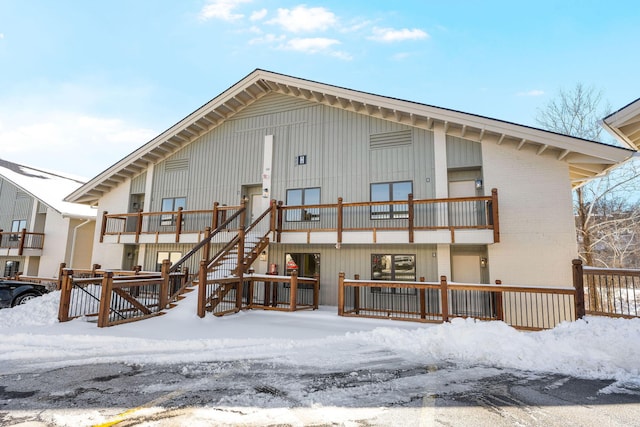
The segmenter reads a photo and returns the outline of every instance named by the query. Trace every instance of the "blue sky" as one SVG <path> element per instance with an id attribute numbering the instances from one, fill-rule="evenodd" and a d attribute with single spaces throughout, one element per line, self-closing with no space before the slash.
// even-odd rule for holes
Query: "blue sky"
<path id="1" fill-rule="evenodd" d="M 597 88 L 615 111 L 640 96 L 640 80 L 637 76 L 640 7 L 633 1 L 415 1 L 377 1 L 165 0 L 0 0 L 0 158 L 25 164 L 93 177 L 257 68 L 387 96 L 424 103 L 534 126 L 536 113 L 562 89 L 572 89 L 578 82 Z"/>

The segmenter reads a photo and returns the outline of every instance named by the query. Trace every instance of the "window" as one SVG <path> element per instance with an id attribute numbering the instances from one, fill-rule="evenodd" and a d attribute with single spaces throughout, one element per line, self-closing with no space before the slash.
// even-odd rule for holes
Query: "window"
<path id="1" fill-rule="evenodd" d="M 293 206 L 316 205 L 320 204 L 320 188 L 306 188 L 302 189 L 291 189 L 287 190 L 287 199 L 286 204 L 289 206 Z M 319 221 L 320 217 L 318 208 L 311 208 L 307 209 L 286 210 L 286 221 Z"/>
<path id="2" fill-rule="evenodd" d="M 182 253 L 175 251 L 159 251 L 157 254 L 156 271 L 161 271 L 163 260 L 167 259 L 173 264 L 180 260 L 182 257 Z"/>
<path id="3" fill-rule="evenodd" d="M 379 183 L 371 184 L 371 201 L 377 202 L 380 201 L 391 201 L 408 200 L 408 196 L 413 192 L 411 181 L 403 181 L 401 182 Z M 395 204 L 393 205 L 377 205 L 371 207 L 371 219 L 385 219 L 408 218 L 408 204 Z"/>
<path id="4" fill-rule="evenodd" d="M 20 232 L 24 229 L 26 228 L 26 220 L 14 220 L 13 219 L 11 228 L 10 241 L 18 241 L 20 236 Z"/>
<path id="5" fill-rule="evenodd" d="M 4 277 L 12 277 L 16 275 L 19 271 L 19 261 L 6 261 L 4 271 Z"/>
<path id="6" fill-rule="evenodd" d="M 298 269 L 298 276 L 313 277 L 315 274 L 320 272 L 320 254 L 316 253 L 285 253 L 285 274 L 290 276 L 294 269 Z"/>
<path id="7" fill-rule="evenodd" d="M 372 254 L 372 272 L 371 274 L 372 280 L 407 281 L 416 281 L 415 255 L 411 254 Z M 415 293 L 415 289 L 373 287 L 371 292 L 382 293 Z"/>
<path id="8" fill-rule="evenodd" d="M 185 209 L 186 205 L 186 197 L 178 197 L 174 198 L 162 198 L 162 212 L 174 212 L 181 208 Z M 174 226 L 176 219 L 176 215 L 172 214 L 172 215 L 161 215 L 160 225 L 165 226 Z"/>
<path id="9" fill-rule="evenodd" d="M 320 273 L 320 253 L 285 253 L 285 274 L 290 276 L 294 269 L 298 269 L 298 276 L 303 277 L 314 277 L 314 275 Z M 309 284 L 299 283 L 298 286 L 299 289 L 313 289 L 313 285 Z M 287 283 L 284 288 L 288 287 Z"/>

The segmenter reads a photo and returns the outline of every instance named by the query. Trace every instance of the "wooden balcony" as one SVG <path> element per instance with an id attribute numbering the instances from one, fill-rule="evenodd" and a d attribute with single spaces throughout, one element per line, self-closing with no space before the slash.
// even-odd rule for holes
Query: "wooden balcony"
<path id="1" fill-rule="evenodd" d="M 286 206 L 281 202 L 272 204 L 270 226 L 274 236 L 273 241 L 281 243 L 324 244 L 417 243 L 433 244 L 444 243 L 491 244 L 500 242 L 498 202 L 498 192 L 494 189 L 490 196 L 415 200 L 410 194 L 408 199 L 398 201 L 346 203 L 340 198 L 333 204 Z M 216 203 L 212 210 L 181 210 L 170 212 L 144 212 L 121 214 L 105 214 L 102 221 L 101 242 L 134 244 L 139 243 L 195 243 L 203 239 L 207 227 L 214 229 L 242 206 L 220 206 Z M 228 225 L 229 231 L 236 231 L 242 227 L 237 219 Z"/>
<path id="2" fill-rule="evenodd" d="M 25 255 L 34 256 L 41 256 L 44 242 L 44 233 L 40 233 L 28 232 L 24 229 L 18 232 L 5 232 L 0 229 L 0 249 L 3 250 L 3 255 L 10 256 L 21 256 Z"/>

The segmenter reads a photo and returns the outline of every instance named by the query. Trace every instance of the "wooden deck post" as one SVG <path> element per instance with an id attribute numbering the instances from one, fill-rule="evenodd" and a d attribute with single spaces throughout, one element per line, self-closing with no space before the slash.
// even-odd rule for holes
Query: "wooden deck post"
<path id="1" fill-rule="evenodd" d="M 573 283 L 575 290 L 575 295 L 574 299 L 575 303 L 575 310 L 576 320 L 584 317 L 586 313 L 585 310 L 584 285 L 584 275 L 582 261 L 579 259 L 575 259 L 572 261 L 573 277 Z"/>
<path id="2" fill-rule="evenodd" d="M 102 328 L 109 326 L 110 304 L 111 300 L 113 277 L 113 272 L 109 271 L 105 271 L 103 275 L 101 286 L 102 286 L 101 293 L 99 310 L 98 317 L 98 322 L 97 326 Z"/>
<path id="3" fill-rule="evenodd" d="M 178 243 L 180 242 L 180 236 L 182 232 L 182 228 L 183 208 L 179 206 L 177 211 L 176 218 L 176 225 L 175 223 L 176 229 L 175 242 Z"/>
<path id="4" fill-rule="evenodd" d="M 492 210 L 491 214 L 492 214 L 493 227 L 494 243 L 500 243 L 500 234 L 498 200 L 498 191 L 495 187 L 491 191 L 491 195 L 492 199 L 491 204 Z"/>
<path id="5" fill-rule="evenodd" d="M 219 212 L 219 204 L 218 202 L 214 202 L 212 213 L 212 217 L 211 228 L 213 230 L 217 229 L 219 222 L 218 218 Z"/>
<path id="6" fill-rule="evenodd" d="M 26 228 L 23 228 L 20 233 L 19 244 L 19 248 L 18 255 L 20 256 L 24 255 L 23 254 L 25 244 L 26 234 Z"/>
<path id="7" fill-rule="evenodd" d="M 449 322 L 448 299 L 448 295 L 447 276 L 441 276 L 440 279 L 441 288 L 440 286 L 441 296 L 441 306 L 442 322 Z"/>
<path id="8" fill-rule="evenodd" d="M 198 294 L 197 315 L 202 319 L 205 315 L 206 296 L 207 278 L 207 260 L 201 260 L 200 263 L 198 278 Z"/>
<path id="9" fill-rule="evenodd" d="M 58 317 L 59 322 L 65 322 L 70 320 L 69 318 L 70 302 L 73 284 L 73 270 L 69 269 L 63 269 L 62 272 L 61 290 L 59 310 Z"/>
<path id="10" fill-rule="evenodd" d="M 504 320 L 503 297 L 503 293 L 501 292 L 495 292 L 495 305 L 496 319 L 502 321 Z M 500 285 L 502 284 L 501 280 L 496 280 L 495 283 L 496 285 Z"/>
<path id="11" fill-rule="evenodd" d="M 208 261 L 210 258 L 210 252 L 211 242 L 209 241 L 204 245 L 203 250 L 203 254 L 202 258 Z M 209 227 L 205 228 L 204 236 L 204 240 L 209 240 L 211 236 L 211 230 L 213 230 Z"/>
<path id="12" fill-rule="evenodd" d="M 353 296 L 354 306 L 354 310 L 356 314 L 359 314 L 360 298 L 359 286 L 353 286 L 353 292 L 354 292 Z M 355 274 L 354 276 L 354 280 L 360 280 L 360 278 L 359 274 Z"/>
<path id="13" fill-rule="evenodd" d="M 315 281 L 314 285 L 313 302 L 313 310 L 318 309 L 319 305 L 319 295 L 320 281 L 320 277 L 318 273 L 315 273 L 314 276 Z"/>
<path id="14" fill-rule="evenodd" d="M 108 211 L 103 211 L 101 228 L 100 237 L 100 243 L 103 243 L 105 232 L 106 234 L 107 223 L 107 219 Z"/>
<path id="15" fill-rule="evenodd" d="M 142 213 L 142 209 L 139 209 L 137 213 L 136 222 L 135 243 L 139 243 L 139 237 L 142 231 L 143 219 Z"/>
<path id="16" fill-rule="evenodd" d="M 426 291 L 424 287 L 419 288 L 420 308 L 420 318 L 422 319 L 426 319 Z M 420 277 L 419 281 L 421 282 L 425 282 L 425 278 L 424 277 Z"/>
<path id="17" fill-rule="evenodd" d="M 340 197 L 338 198 L 337 207 L 337 248 L 339 248 L 342 242 L 343 226 L 343 199 L 344 198 Z"/>
<path id="18" fill-rule="evenodd" d="M 269 229 L 271 233 L 276 233 L 277 217 L 278 211 L 277 207 L 277 203 L 275 199 L 270 200 L 270 212 Z M 273 237 L 275 240 L 275 235 Z"/>
<path id="19" fill-rule="evenodd" d="M 277 218 L 276 241 L 277 243 L 281 243 L 281 236 L 283 224 L 283 208 L 282 210 L 283 202 L 279 200 L 277 208 Z"/>
<path id="20" fill-rule="evenodd" d="M 339 276 L 339 281 L 338 286 L 339 284 L 338 293 L 338 315 L 343 317 L 344 313 L 344 285 L 345 273 L 340 271 Z"/>
<path id="21" fill-rule="evenodd" d="M 412 193 L 411 192 L 408 196 L 408 223 L 409 243 L 414 243 L 414 197 Z"/>
<path id="22" fill-rule="evenodd" d="M 64 270 L 66 267 L 66 263 L 62 262 L 64 263 L 60 263 L 58 273 L 58 278 L 56 288 L 56 290 L 61 290 L 62 288 L 63 280 Z"/>
<path id="23" fill-rule="evenodd" d="M 163 310 L 167 307 L 169 298 L 170 278 L 170 272 L 171 264 L 170 260 L 166 259 L 162 261 L 161 273 L 162 277 L 162 283 L 159 295 L 159 310 Z"/>
<path id="24" fill-rule="evenodd" d="M 297 307 L 297 301 L 298 279 L 298 270 L 294 269 L 291 273 L 290 284 L 290 311 L 295 311 Z"/>

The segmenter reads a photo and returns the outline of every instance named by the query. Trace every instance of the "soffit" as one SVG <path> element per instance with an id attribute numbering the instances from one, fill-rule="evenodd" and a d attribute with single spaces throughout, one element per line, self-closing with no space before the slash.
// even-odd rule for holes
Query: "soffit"
<path id="1" fill-rule="evenodd" d="M 638 150 L 640 146 L 640 98 L 631 103 L 612 114 L 602 120 L 601 124 L 620 141 L 632 147 L 633 149 Z"/>
<path id="2" fill-rule="evenodd" d="M 256 70 L 230 88 L 108 169 L 68 196 L 66 200 L 81 203 L 95 204 L 99 198 L 114 187 L 146 170 L 150 164 L 155 164 L 229 119 L 267 94 L 277 93 L 353 112 L 429 130 L 440 128 L 450 135 L 485 143 L 493 143 L 518 150 L 532 150 L 538 155 L 552 156 L 569 164 L 572 186 L 577 186 L 596 176 L 603 174 L 631 156 L 633 151 L 503 121 L 457 111 L 353 90 L 306 80 L 262 70 Z"/>

